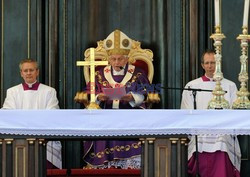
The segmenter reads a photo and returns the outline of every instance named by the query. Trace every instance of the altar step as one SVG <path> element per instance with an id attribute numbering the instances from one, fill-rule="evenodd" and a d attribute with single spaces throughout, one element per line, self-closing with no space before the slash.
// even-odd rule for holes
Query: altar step
<path id="1" fill-rule="evenodd" d="M 60 169 L 48 169 L 47 172 L 47 177 L 140 177 L 140 170 L 132 169 L 97 169 L 99 170 L 91 169 L 69 169 L 71 170 L 64 169 L 58 170 Z"/>

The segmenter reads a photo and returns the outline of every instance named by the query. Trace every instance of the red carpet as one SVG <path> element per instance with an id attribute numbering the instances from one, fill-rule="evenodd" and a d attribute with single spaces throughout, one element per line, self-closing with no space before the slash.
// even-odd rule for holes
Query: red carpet
<path id="1" fill-rule="evenodd" d="M 99 170 L 91 169 L 72 169 L 67 171 L 66 169 L 58 170 L 60 169 L 48 169 L 47 172 L 47 177 L 67 177 L 67 174 L 69 175 L 68 177 L 140 177 L 140 170 L 132 169 L 126 169 L 128 170 L 122 169 L 97 169 Z"/>

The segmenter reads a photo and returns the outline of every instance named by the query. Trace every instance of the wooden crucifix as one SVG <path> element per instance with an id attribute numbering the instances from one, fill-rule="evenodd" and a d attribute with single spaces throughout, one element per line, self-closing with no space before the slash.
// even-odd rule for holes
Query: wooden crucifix
<path id="1" fill-rule="evenodd" d="M 90 103 L 87 107 L 87 109 L 100 109 L 99 105 L 95 103 L 95 96 L 96 98 L 95 91 L 95 66 L 106 65 L 108 65 L 108 61 L 95 61 L 95 55 L 94 48 L 90 48 L 90 60 L 88 61 L 77 61 L 77 66 L 90 66 Z"/>

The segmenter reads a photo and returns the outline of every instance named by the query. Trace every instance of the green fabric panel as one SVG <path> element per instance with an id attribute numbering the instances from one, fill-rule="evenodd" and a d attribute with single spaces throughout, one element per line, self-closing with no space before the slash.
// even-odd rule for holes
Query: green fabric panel
<path id="1" fill-rule="evenodd" d="M 63 154 L 62 158 L 63 162 L 63 165 L 62 163 L 64 169 L 81 168 L 83 167 L 83 163 L 84 163 L 82 158 L 83 150 L 83 145 L 82 141 L 60 141 L 62 142 L 63 150 L 62 149 Z"/>
<path id="2" fill-rule="evenodd" d="M 240 84 L 238 80 L 238 75 L 240 71 L 240 56 L 241 54 L 240 41 L 236 40 L 237 36 L 242 33 L 243 13 L 244 3 L 240 1 L 235 0 L 231 0 L 227 3 L 223 3 L 222 10 L 222 32 L 226 37 L 226 38 L 222 40 L 222 70 L 224 77 L 235 82 L 239 90 Z"/>
<path id="3" fill-rule="evenodd" d="M 2 69 L 1 73 L 3 74 L 1 82 L 1 102 L 2 104 L 6 93 L 6 89 L 17 84 L 21 82 L 19 71 L 19 63 L 21 59 L 28 56 L 27 50 L 28 52 L 28 42 L 27 38 L 28 32 L 28 19 L 27 21 L 28 13 L 27 14 L 28 5 L 27 0 L 22 0 L 18 1 L 12 0 L 3 1 L 3 8 L 2 6 L 3 11 L 3 15 L 2 28 L 3 38 L 1 39 L 2 43 L 1 57 Z"/>

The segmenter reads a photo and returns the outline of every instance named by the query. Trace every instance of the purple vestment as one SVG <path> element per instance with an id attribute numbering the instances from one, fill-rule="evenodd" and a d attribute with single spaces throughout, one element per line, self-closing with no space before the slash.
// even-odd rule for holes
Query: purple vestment
<path id="1" fill-rule="evenodd" d="M 231 162 L 227 153 L 222 151 L 215 151 L 217 152 L 209 153 L 207 152 L 199 153 L 198 158 L 199 156 L 199 172 L 201 177 L 240 177 L 240 172 L 235 168 Z M 196 177 L 196 172 L 197 172 L 196 168 L 197 166 L 195 157 L 195 153 L 188 162 L 188 173 L 190 177 Z"/>
<path id="2" fill-rule="evenodd" d="M 84 161 L 89 165 L 95 168 L 108 168 L 113 166 L 111 165 L 104 165 L 109 163 L 114 164 L 115 161 L 120 161 L 136 157 L 140 157 L 141 153 L 141 142 L 138 140 L 110 140 L 108 141 L 105 140 L 101 141 L 84 141 Z M 125 85 L 127 93 L 131 92 L 135 93 L 146 94 L 145 87 L 149 85 L 149 81 L 147 77 L 142 70 L 138 68 L 134 68 L 133 70 L 129 69 L 128 65 L 126 65 L 125 70 L 125 75 L 121 75 L 115 76 L 113 74 L 112 69 L 110 70 L 103 68 L 96 72 L 96 94 L 102 92 L 102 88 L 110 88 L 112 87 L 108 81 L 105 77 L 105 72 L 111 72 L 112 77 L 115 82 L 118 83 L 122 82 L 127 72 L 131 72 L 132 75 Z M 119 109 L 138 109 L 138 107 L 133 108 L 129 103 L 120 101 L 119 104 Z M 113 101 L 109 99 L 109 101 L 101 103 L 100 106 L 104 109 L 112 109 L 112 105 Z M 141 168 L 136 164 L 131 163 L 130 165 L 124 166 L 123 165 L 119 166 L 119 163 L 117 163 L 119 167 L 115 166 L 117 168 Z M 143 104 L 139 106 L 145 107 L 145 105 Z M 117 117 L 117 121 L 119 121 L 119 117 Z"/>

